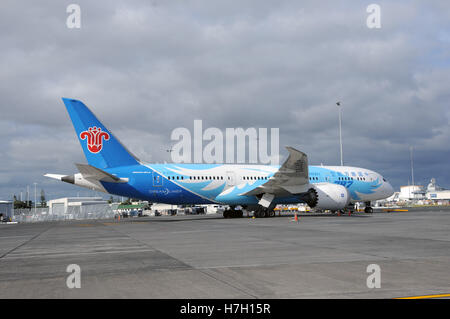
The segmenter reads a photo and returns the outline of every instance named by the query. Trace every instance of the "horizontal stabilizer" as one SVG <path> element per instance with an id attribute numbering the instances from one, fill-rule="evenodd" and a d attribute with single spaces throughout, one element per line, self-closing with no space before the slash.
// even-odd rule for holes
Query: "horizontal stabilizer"
<path id="1" fill-rule="evenodd" d="M 43 176 L 58 180 L 69 183 L 74 184 L 75 182 L 74 175 L 70 175 L 52 174 L 46 174 Z"/>
<path id="2" fill-rule="evenodd" d="M 117 177 L 93 166 L 85 164 L 75 164 L 82 175 L 84 179 L 89 180 L 87 181 L 97 182 L 97 181 L 113 183 L 124 183 L 128 182 L 128 179 L 122 179 Z"/>
<path id="3" fill-rule="evenodd" d="M 63 177 L 67 175 L 55 174 L 46 174 L 43 176 L 51 178 L 58 180 L 62 180 Z"/>

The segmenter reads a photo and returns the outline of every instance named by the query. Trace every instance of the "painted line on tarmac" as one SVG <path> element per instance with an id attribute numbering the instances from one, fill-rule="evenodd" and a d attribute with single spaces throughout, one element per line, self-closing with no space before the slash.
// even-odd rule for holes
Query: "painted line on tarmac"
<path id="1" fill-rule="evenodd" d="M 54 225 L 50 225 L 49 227 L 22 243 L 6 252 L 2 255 L 0 255 L 0 259 L 2 259 L 9 255 L 10 254 L 31 242 L 43 234 L 50 230 L 53 226 Z"/>
<path id="2" fill-rule="evenodd" d="M 426 299 L 441 298 L 450 297 L 450 294 L 437 294 L 433 295 L 428 295 L 418 296 L 404 297 L 394 298 L 397 299 Z"/>
<path id="3" fill-rule="evenodd" d="M 127 249 L 126 250 L 120 249 L 122 250 L 117 250 L 86 252 L 61 253 L 41 254 L 36 254 L 28 253 L 30 254 L 10 255 L 5 258 L 9 260 L 14 259 L 19 259 L 40 258 L 56 258 L 67 257 L 92 255 L 109 254 L 129 254 L 136 253 L 155 252 L 155 249 L 137 249 L 133 250 Z"/>

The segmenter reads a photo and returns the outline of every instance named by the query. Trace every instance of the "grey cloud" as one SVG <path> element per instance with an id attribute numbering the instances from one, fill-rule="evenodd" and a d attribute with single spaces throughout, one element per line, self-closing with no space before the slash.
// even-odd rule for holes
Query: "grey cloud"
<path id="1" fill-rule="evenodd" d="M 397 186 L 407 183 L 409 175 L 409 145 L 415 146 L 417 180 L 436 177 L 449 187 L 449 93 L 450 67 L 448 63 L 450 6 L 447 1 L 378 1 L 382 9 L 382 29 L 372 30 L 365 27 L 366 3 L 322 1 L 174 1 L 78 1 L 82 10 L 82 27 L 79 31 L 66 29 L 66 3 L 51 1 L 29 2 L 4 0 L 0 14 L 0 32 L 2 36 L 2 49 L 0 53 L 0 141 L 5 152 L 0 155 L 0 197 L 7 197 L 35 181 L 48 187 L 48 196 L 74 193 L 75 189 L 41 178 L 45 172 L 72 172 L 74 163 L 84 159 L 61 100 L 62 96 L 78 98 L 84 101 L 130 150 L 144 160 L 161 162 L 170 159 L 166 150 L 171 145 L 170 132 L 178 126 L 192 129 L 194 119 L 202 119 L 205 127 L 280 127 L 280 145 L 292 145 L 308 152 L 311 163 L 335 164 L 339 162 L 337 100 L 342 101 L 343 109 L 344 158 L 347 164 L 375 169 L 386 175 Z"/>

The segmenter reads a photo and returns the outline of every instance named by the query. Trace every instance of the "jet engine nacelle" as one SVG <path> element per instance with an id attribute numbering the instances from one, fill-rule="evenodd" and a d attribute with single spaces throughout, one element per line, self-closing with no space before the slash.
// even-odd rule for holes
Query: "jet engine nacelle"
<path id="1" fill-rule="evenodd" d="M 312 184 L 310 189 L 302 196 L 302 200 L 303 200 L 312 208 L 324 209 L 333 210 L 340 210 L 345 208 L 349 204 L 350 200 L 350 195 L 348 191 L 344 186 L 335 184 L 327 183 L 322 184 Z"/>

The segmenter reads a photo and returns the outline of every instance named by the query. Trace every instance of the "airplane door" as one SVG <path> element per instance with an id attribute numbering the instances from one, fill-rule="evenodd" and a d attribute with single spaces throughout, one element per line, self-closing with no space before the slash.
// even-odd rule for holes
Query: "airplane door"
<path id="1" fill-rule="evenodd" d="M 235 184 L 235 173 L 232 171 L 227 171 L 226 174 L 226 185 L 229 186 L 234 186 Z"/>
<path id="2" fill-rule="evenodd" d="M 153 186 L 163 186 L 163 180 L 162 176 L 155 172 L 152 172 Z"/>

